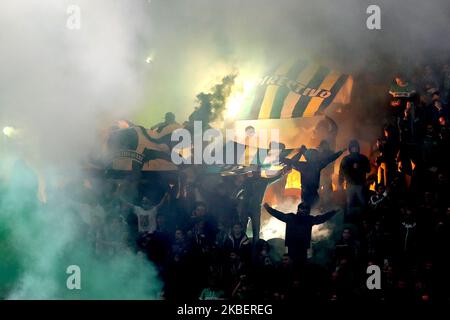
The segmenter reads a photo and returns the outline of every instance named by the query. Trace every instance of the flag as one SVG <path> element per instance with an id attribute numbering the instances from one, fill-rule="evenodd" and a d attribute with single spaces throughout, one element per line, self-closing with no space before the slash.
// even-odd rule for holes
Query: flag
<path id="1" fill-rule="evenodd" d="M 120 171 L 174 171 L 178 168 L 172 163 L 170 153 L 170 133 L 181 126 L 171 125 L 168 129 L 164 128 L 160 133 L 153 130 L 148 130 L 140 126 L 135 126 L 114 131 L 110 136 L 108 142 L 110 161 L 109 169 Z"/>
<path id="2" fill-rule="evenodd" d="M 251 94 L 245 100 L 239 111 L 233 128 L 238 132 L 243 132 L 249 127 L 253 127 L 256 132 L 263 131 L 278 130 L 278 140 L 285 145 L 288 159 L 297 152 L 300 146 L 315 147 L 316 139 L 315 128 L 321 121 L 325 121 L 325 115 L 332 105 L 344 105 L 350 103 L 353 84 L 353 79 L 350 75 L 341 73 L 328 67 L 312 63 L 305 60 L 291 59 L 276 66 L 264 76 Z M 257 157 L 258 153 L 255 149 L 268 145 L 272 139 L 268 138 L 264 141 L 258 141 L 258 148 L 248 146 L 243 136 L 234 140 L 239 144 L 244 144 L 247 151 L 243 156 L 250 155 L 254 165 L 255 156 L 263 175 L 271 176 L 277 171 L 264 165 L 264 160 Z M 293 170 L 288 176 L 287 189 L 298 189 L 300 185 L 299 173 Z M 250 169 L 246 158 L 244 164 L 236 168 L 227 168 L 226 173 L 241 172 Z"/>
<path id="3" fill-rule="evenodd" d="M 350 75 L 341 73 L 335 70 L 303 60 L 290 60 L 282 63 L 271 70 L 263 77 L 250 95 L 246 98 L 237 115 L 234 125 L 235 130 L 243 130 L 250 126 L 258 130 L 278 129 L 280 142 L 284 143 L 286 148 L 293 149 L 298 148 L 303 144 L 307 146 L 311 144 L 311 139 L 315 127 L 333 107 L 350 103 L 353 84 L 353 79 Z"/>
<path id="4" fill-rule="evenodd" d="M 311 117 L 324 112 L 332 103 L 349 104 L 353 81 L 351 76 L 338 72 L 327 67 L 311 63 L 304 60 L 290 61 L 286 61 L 269 72 L 270 73 L 261 79 L 256 89 L 254 94 L 241 109 L 238 115 L 238 120 L 286 119 L 305 117 Z"/>

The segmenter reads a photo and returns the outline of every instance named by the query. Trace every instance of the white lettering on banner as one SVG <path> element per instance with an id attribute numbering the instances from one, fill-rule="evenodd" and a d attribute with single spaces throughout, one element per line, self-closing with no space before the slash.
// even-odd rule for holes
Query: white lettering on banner
<path id="1" fill-rule="evenodd" d="M 266 85 L 274 85 L 282 87 L 286 87 L 293 92 L 303 96 L 308 96 L 313 97 L 318 96 L 325 99 L 331 96 L 331 91 L 319 88 L 311 88 L 307 87 L 303 84 L 297 81 L 292 80 L 284 76 L 280 76 L 276 75 L 277 76 L 268 76 L 264 77 L 260 83 L 261 86 Z"/>

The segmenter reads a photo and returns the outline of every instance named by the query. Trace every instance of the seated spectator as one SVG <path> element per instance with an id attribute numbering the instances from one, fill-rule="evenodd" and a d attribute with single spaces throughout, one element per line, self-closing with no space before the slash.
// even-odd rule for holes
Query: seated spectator
<path id="1" fill-rule="evenodd" d="M 238 252 L 240 257 L 241 257 L 246 261 L 251 253 L 251 245 L 250 241 L 248 237 L 244 232 L 242 224 L 239 222 L 233 224 L 233 226 L 228 238 L 225 242 L 224 248 L 225 246 L 226 251 L 231 252 Z"/>
<path id="2" fill-rule="evenodd" d="M 186 258 L 190 252 L 191 246 L 183 230 L 179 229 L 174 232 L 176 233 L 175 234 L 174 241 L 172 245 L 171 252 L 172 259 L 177 262 L 182 260 Z"/>
<path id="3" fill-rule="evenodd" d="M 377 263 L 380 264 L 386 255 L 387 251 L 389 236 L 385 230 L 382 224 L 381 220 L 375 221 L 373 229 L 369 232 L 368 237 L 368 257 L 373 260 Z"/>
<path id="4" fill-rule="evenodd" d="M 342 233 L 341 238 L 336 244 L 335 249 L 335 254 L 338 262 L 344 259 L 351 263 L 356 262 L 358 257 L 360 246 L 358 241 L 354 237 L 350 228 L 344 228 Z"/>
<path id="5" fill-rule="evenodd" d="M 293 279 L 295 274 L 294 265 L 292 260 L 289 254 L 284 254 L 281 261 L 275 270 L 275 278 L 276 280 L 275 285 L 275 289 L 280 292 L 289 287 L 292 282 Z"/>
<path id="6" fill-rule="evenodd" d="M 247 268 L 245 264 L 241 259 L 241 258 L 237 252 L 233 251 L 229 253 L 228 259 L 226 263 L 226 268 L 224 271 L 224 283 L 229 287 L 231 293 L 235 286 L 239 281 L 241 275 L 246 274 Z"/>
<path id="7" fill-rule="evenodd" d="M 388 194 L 384 186 L 385 185 L 380 184 L 376 186 L 376 190 L 375 194 L 371 195 L 369 200 L 369 204 L 372 209 L 375 210 L 383 205 L 383 204 L 386 200 L 388 196 Z"/>
<path id="8" fill-rule="evenodd" d="M 252 285 L 251 284 L 248 280 L 247 275 L 241 275 L 239 279 L 239 281 L 232 292 L 231 297 L 232 300 L 245 301 L 251 300 L 253 297 Z"/>
<path id="9" fill-rule="evenodd" d="M 218 224 L 218 230 L 215 241 L 215 246 L 217 246 L 219 248 L 224 248 L 227 240 L 229 236 L 230 232 L 229 228 L 226 224 L 226 223 L 225 219 L 221 218 L 223 219 L 219 219 Z"/>
<path id="10" fill-rule="evenodd" d="M 198 202 L 196 205 L 194 210 L 190 219 L 189 228 L 188 228 L 191 234 L 196 234 L 201 228 L 201 233 L 202 235 L 208 243 L 214 243 L 215 238 L 217 231 L 217 223 L 215 217 L 208 213 L 206 205 L 202 202 Z"/>
<path id="11" fill-rule="evenodd" d="M 416 257 L 418 245 L 419 237 L 418 228 L 415 215 L 412 209 L 408 207 L 400 209 L 402 216 L 400 222 L 400 226 L 398 242 L 399 250 L 404 263 L 408 264 L 414 262 Z"/>

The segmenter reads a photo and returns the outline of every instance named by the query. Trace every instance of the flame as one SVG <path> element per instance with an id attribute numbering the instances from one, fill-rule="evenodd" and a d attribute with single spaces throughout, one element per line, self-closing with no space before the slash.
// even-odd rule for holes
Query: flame
<path id="1" fill-rule="evenodd" d="M 285 189 L 301 189 L 301 181 L 300 172 L 296 170 L 293 169 L 288 175 L 286 183 Z"/>

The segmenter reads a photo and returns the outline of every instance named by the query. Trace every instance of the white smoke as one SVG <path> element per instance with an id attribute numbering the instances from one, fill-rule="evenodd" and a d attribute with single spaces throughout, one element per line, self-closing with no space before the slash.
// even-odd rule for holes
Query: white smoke
<path id="1" fill-rule="evenodd" d="M 59 189 L 61 176 L 75 178 L 79 175 L 80 161 L 86 158 L 95 147 L 98 130 L 118 117 L 130 118 L 142 103 L 142 96 L 148 84 L 145 80 L 148 70 L 145 60 L 150 32 L 148 17 L 149 3 L 143 0 L 130 1 L 118 0 L 2 0 L 0 4 L 0 36 L 1 42 L 0 65 L 2 72 L 0 80 L 0 126 L 17 128 L 18 135 L 13 137 L 2 136 L 1 145 L 0 184 L 2 196 L 0 200 L 0 238 L 2 260 L 0 264 L 0 297 L 15 299 L 56 299 L 155 298 L 161 286 L 152 265 L 131 252 L 122 252 L 106 263 L 96 257 L 84 235 L 86 230 L 79 225 L 79 217 L 85 209 L 65 196 Z M 79 293 L 66 289 L 66 267 L 70 264 L 81 265 L 82 289 Z M 39 173 L 41 182 L 45 181 L 47 188 L 45 197 L 50 198 L 47 204 L 36 204 L 35 195 L 30 193 L 37 186 L 31 170 Z M 74 11 L 67 11 L 70 6 L 80 9 L 80 29 L 68 29 L 68 20 L 73 18 Z M 21 158 L 26 162 L 16 162 Z"/>
<path id="2" fill-rule="evenodd" d="M 436 58 L 438 53 L 449 49 L 448 17 L 450 2 L 446 0 L 437 0 L 430 2 L 419 0 L 380 0 L 375 2 L 370 0 L 320 0 L 316 1 L 302 0 L 232 0 L 222 1 L 200 0 L 178 1 L 152 0 L 149 15 L 152 27 L 152 49 L 156 53 L 149 78 L 159 84 L 149 87 L 147 106 L 155 106 L 159 119 L 167 109 L 175 111 L 182 121 L 192 112 L 195 94 L 208 88 L 232 70 L 243 71 L 253 71 L 258 76 L 287 57 L 306 58 L 346 73 L 354 74 L 370 72 L 382 73 L 389 82 L 392 76 L 390 66 L 398 62 L 404 63 L 411 69 L 419 60 Z M 381 10 L 381 30 L 369 30 L 365 22 L 369 15 L 365 12 L 370 4 L 377 4 Z M 143 112 L 143 120 L 152 121 L 153 112 Z"/>
<path id="3" fill-rule="evenodd" d="M 58 163 L 78 160 L 86 155 L 86 151 L 94 141 L 100 119 L 104 125 L 110 120 L 119 117 L 130 117 L 136 109 L 145 87 L 143 80 L 145 76 L 145 52 L 142 47 L 149 42 L 145 40 L 150 34 L 146 14 L 149 5 L 146 1 L 98 0 L 94 1 L 82 0 L 71 1 L 63 0 L 5 0 L 0 3 L 0 38 L 2 39 L 0 61 L 2 72 L 0 83 L 2 90 L 0 97 L 0 124 L 13 126 L 26 129 L 26 138 L 32 140 L 33 149 L 28 153 L 36 155 L 37 151 L 46 162 Z M 71 4 L 80 9 L 80 29 L 69 29 L 68 21 L 74 18 L 73 13 L 67 11 Z"/>

